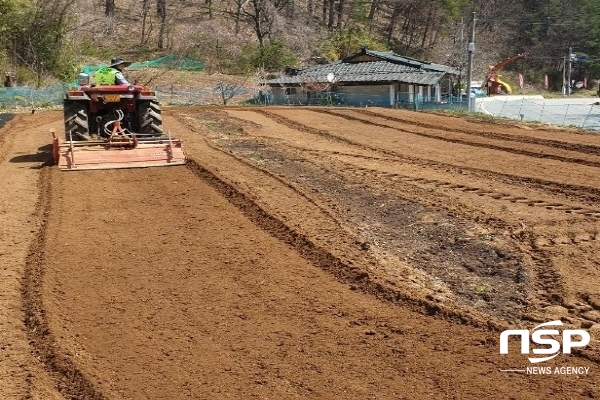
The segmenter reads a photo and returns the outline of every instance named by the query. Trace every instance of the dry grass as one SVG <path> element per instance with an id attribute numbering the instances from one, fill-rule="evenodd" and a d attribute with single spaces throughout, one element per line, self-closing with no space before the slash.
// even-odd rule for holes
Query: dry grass
<path id="1" fill-rule="evenodd" d="M 132 81 L 136 80 L 139 84 L 151 86 L 176 86 L 180 88 L 187 88 L 192 89 L 197 88 L 214 87 L 221 81 L 241 82 L 245 81 L 250 85 L 254 85 L 254 79 L 239 76 L 219 74 L 208 74 L 203 71 L 194 71 L 174 70 L 155 68 L 143 68 L 141 69 L 131 69 L 126 71 L 127 77 Z"/>
<path id="2" fill-rule="evenodd" d="M 133 69 L 126 71 L 126 75 L 130 81 L 149 86 L 153 88 L 160 88 L 162 92 L 171 90 L 180 93 L 189 93 L 200 105 L 217 104 L 222 104 L 222 100 L 218 88 L 221 83 L 235 88 L 243 89 L 244 93 L 233 97 L 227 104 L 239 104 L 253 97 L 258 90 L 258 83 L 255 77 L 238 76 L 221 74 L 209 74 L 203 71 L 192 71 L 174 70 L 155 68 L 144 68 L 140 69 Z"/>

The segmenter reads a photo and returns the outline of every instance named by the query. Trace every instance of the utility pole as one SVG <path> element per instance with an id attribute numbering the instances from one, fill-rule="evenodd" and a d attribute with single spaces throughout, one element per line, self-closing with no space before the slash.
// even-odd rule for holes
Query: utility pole
<path id="1" fill-rule="evenodd" d="M 562 87 L 562 96 L 564 97 L 566 94 L 566 80 L 567 82 L 566 72 L 567 68 L 566 63 L 566 58 L 567 57 L 563 56 L 563 61 L 562 80 L 563 78 Z"/>
<path id="2" fill-rule="evenodd" d="M 567 96 L 570 96 L 571 92 L 571 79 L 572 59 L 572 47 L 569 47 L 568 52 L 567 76 L 567 83 L 566 88 L 567 92 Z"/>
<path id="3" fill-rule="evenodd" d="M 467 88 L 466 92 L 467 98 L 467 109 L 469 112 L 473 111 L 471 101 L 471 83 L 472 79 L 473 59 L 473 54 L 475 50 L 474 40 L 475 34 L 475 12 L 472 12 L 471 25 L 471 30 L 469 42 L 467 48 L 468 52 L 467 73 Z"/>

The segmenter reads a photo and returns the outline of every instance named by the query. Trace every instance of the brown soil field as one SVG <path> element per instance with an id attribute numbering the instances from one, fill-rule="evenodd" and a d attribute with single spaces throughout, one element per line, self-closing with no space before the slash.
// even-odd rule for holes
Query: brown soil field
<path id="1" fill-rule="evenodd" d="M 600 398 L 600 135 L 548 126 L 470 119 L 410 111 L 374 108 L 185 107 L 163 109 L 164 127 L 183 141 L 189 164 L 175 167 L 63 172 L 51 164 L 50 131 L 64 129 L 61 110 L 1 117 L 0 146 L 0 398 L 5 399 L 559 399 Z M 560 329 L 588 331 L 591 342 L 568 353 L 531 341 L 530 354 L 522 354 L 516 338 L 509 343 L 509 354 L 500 354 L 500 333 L 507 329 L 528 330 L 548 321 L 561 321 Z M 559 353 L 549 361 L 533 364 L 527 358 Z M 559 373 L 558 367 L 577 367 L 577 373 Z M 549 374 L 534 373 L 533 367 L 553 371 Z"/>

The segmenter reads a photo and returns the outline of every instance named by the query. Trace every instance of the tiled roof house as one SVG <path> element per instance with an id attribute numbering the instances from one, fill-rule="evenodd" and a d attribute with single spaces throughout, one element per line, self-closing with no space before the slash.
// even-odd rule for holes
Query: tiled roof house
<path id="1" fill-rule="evenodd" d="M 421 102 L 440 102 L 442 93 L 449 93 L 452 82 L 458 75 L 460 71 L 448 66 L 421 61 L 389 52 L 374 51 L 363 48 L 360 52 L 329 64 L 312 66 L 297 70 L 290 70 L 288 74 L 264 82 L 270 87 L 270 102 L 276 104 L 316 104 L 335 96 L 333 101 L 340 104 L 359 105 L 395 106 Z"/>

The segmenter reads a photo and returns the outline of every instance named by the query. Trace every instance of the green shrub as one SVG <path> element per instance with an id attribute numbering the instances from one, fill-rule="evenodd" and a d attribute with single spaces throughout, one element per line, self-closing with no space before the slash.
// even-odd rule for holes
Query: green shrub
<path id="1" fill-rule="evenodd" d="M 298 64 L 298 58 L 281 42 L 272 42 L 260 47 L 256 47 L 249 45 L 244 46 L 244 51 L 238 66 L 239 71 L 230 71 L 236 73 L 249 72 L 262 67 L 265 71 L 281 71 L 287 67 Z"/>

